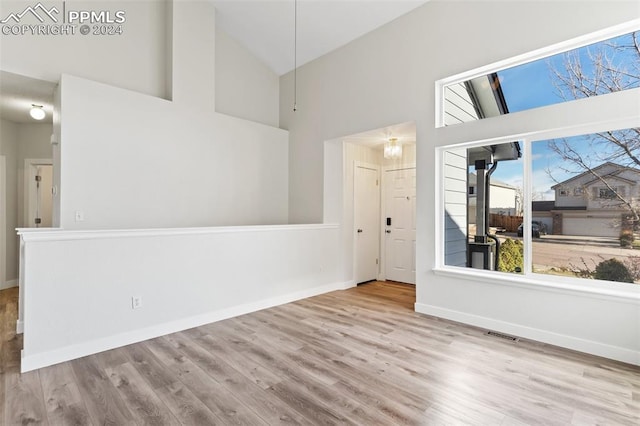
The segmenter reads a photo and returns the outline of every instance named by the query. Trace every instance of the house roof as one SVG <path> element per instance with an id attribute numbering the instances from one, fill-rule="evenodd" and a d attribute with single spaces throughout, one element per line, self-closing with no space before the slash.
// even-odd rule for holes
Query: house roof
<path id="1" fill-rule="evenodd" d="M 512 189 L 516 190 L 518 188 L 516 187 L 501 181 L 492 178 L 490 181 L 490 185 L 493 186 L 501 187 L 509 189 Z M 470 186 L 476 186 L 476 173 L 472 172 L 468 174 L 468 179 Z"/>
<path id="2" fill-rule="evenodd" d="M 565 186 L 572 182 L 581 178 L 588 175 L 592 175 L 592 172 L 597 172 L 602 169 L 608 167 L 613 167 L 616 169 L 609 173 L 607 173 L 602 177 L 608 177 L 615 178 L 627 181 L 629 180 L 616 175 L 624 171 L 631 171 L 636 173 L 640 175 L 640 170 L 634 168 L 621 165 L 611 162 L 606 162 L 592 169 L 592 171 L 586 171 L 578 175 L 572 177 L 551 187 L 551 189 L 556 189 L 560 187 Z M 599 180 L 598 178 L 594 178 L 586 184 L 591 184 L 594 180 Z M 633 182 L 634 184 L 637 182 Z"/>
<path id="3" fill-rule="evenodd" d="M 533 201 L 532 204 L 532 211 L 536 211 L 540 212 L 545 211 L 550 211 L 554 209 L 555 205 L 555 201 L 551 200 L 553 201 Z"/>

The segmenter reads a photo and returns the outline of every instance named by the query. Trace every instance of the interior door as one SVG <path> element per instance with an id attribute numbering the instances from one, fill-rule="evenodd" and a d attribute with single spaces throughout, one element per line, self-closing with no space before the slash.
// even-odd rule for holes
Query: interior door
<path id="1" fill-rule="evenodd" d="M 360 283 L 377 279 L 379 266 L 380 228 L 379 222 L 380 218 L 380 197 L 378 171 L 370 168 L 358 166 L 355 168 L 354 185 L 354 197 L 355 259 L 355 283 Z"/>
<path id="2" fill-rule="evenodd" d="M 390 170 L 385 172 L 385 215 L 386 219 L 385 234 L 385 277 L 389 280 L 415 284 L 416 280 L 415 254 L 416 242 L 416 168 L 409 168 L 400 170 Z"/>

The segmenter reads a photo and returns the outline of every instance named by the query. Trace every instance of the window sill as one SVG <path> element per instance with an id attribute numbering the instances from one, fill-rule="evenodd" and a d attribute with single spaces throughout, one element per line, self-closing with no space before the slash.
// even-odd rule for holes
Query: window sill
<path id="1" fill-rule="evenodd" d="M 433 271 L 436 275 L 445 276 L 473 281 L 480 281 L 492 284 L 515 286 L 531 290 L 546 291 L 603 299 L 615 300 L 640 304 L 640 285 L 636 284 L 610 283 L 590 279 L 589 285 L 575 282 L 582 280 L 563 277 L 547 276 L 540 274 L 533 274 L 528 276 L 463 268 L 445 266 L 434 268 Z M 550 281 L 547 277 L 552 277 L 554 281 Z"/>

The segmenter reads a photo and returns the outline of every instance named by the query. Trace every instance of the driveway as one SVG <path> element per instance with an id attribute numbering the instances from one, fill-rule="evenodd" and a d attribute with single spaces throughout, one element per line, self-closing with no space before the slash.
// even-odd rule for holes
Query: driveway
<path id="1" fill-rule="evenodd" d="M 616 258 L 622 262 L 633 256 L 640 257 L 640 250 L 624 249 L 620 247 L 618 239 L 602 237 L 593 237 L 550 235 L 545 235 L 540 238 L 534 238 L 532 243 L 533 261 L 534 270 L 543 271 L 552 268 L 588 269 L 594 270 L 597 264 L 611 258 Z M 500 236 L 521 240 L 522 238 L 512 234 L 504 234 Z"/>

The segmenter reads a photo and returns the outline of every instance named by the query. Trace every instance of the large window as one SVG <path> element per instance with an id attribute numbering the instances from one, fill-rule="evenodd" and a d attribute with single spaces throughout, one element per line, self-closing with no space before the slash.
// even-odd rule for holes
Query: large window
<path id="1" fill-rule="evenodd" d="M 535 138 L 447 149 L 442 158 L 444 175 L 445 265 L 519 274 L 539 274 L 640 284 L 640 129 L 632 128 L 567 137 L 539 140 Z M 475 188 L 465 193 L 464 188 Z"/>
<path id="2" fill-rule="evenodd" d="M 599 42 L 551 56 L 535 53 L 536 60 L 514 62 L 514 66 L 484 67 L 485 73 L 467 73 L 437 82 L 436 87 L 441 96 L 436 113 L 436 126 L 460 124 L 440 131 L 442 185 L 441 209 L 443 254 L 439 266 L 488 270 L 504 276 L 537 278 L 550 284 L 562 281 L 603 288 L 625 288 L 640 283 L 640 116 L 636 105 L 640 90 L 640 34 L 635 23 L 610 31 L 610 37 L 598 36 Z M 482 129 L 484 142 L 473 142 L 473 131 Z M 479 126 L 463 123 L 495 116 Z M 558 103 L 563 104 L 533 112 L 529 110 Z M 461 138 L 470 135 L 466 143 Z"/>

